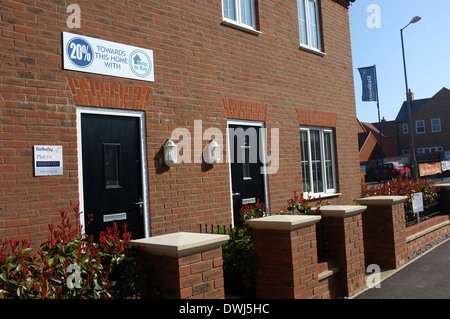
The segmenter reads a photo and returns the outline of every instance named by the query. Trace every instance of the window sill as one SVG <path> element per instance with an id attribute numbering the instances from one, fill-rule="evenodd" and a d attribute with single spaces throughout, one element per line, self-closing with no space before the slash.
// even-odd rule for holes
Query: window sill
<path id="1" fill-rule="evenodd" d="M 317 55 L 322 56 L 322 57 L 327 55 L 326 53 L 314 48 L 309 47 L 301 44 L 300 46 L 300 50 L 306 51 Z"/>
<path id="2" fill-rule="evenodd" d="M 223 20 L 221 24 L 225 26 L 231 27 L 237 29 L 251 34 L 258 35 L 262 34 L 263 33 L 259 31 L 250 27 L 246 27 L 248 26 L 238 24 L 235 22 L 227 20 Z"/>
<path id="3" fill-rule="evenodd" d="M 338 197 L 342 195 L 342 193 L 310 193 L 304 192 L 303 194 L 303 198 L 307 200 L 312 200 L 325 199 L 329 198 Z"/>

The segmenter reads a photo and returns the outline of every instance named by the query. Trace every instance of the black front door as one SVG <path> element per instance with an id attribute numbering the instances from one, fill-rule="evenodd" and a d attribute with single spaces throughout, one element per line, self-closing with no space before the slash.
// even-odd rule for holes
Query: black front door
<path id="1" fill-rule="evenodd" d="M 123 224 L 127 224 L 128 229 L 132 234 L 133 238 L 144 238 L 143 215 L 142 176 L 140 142 L 140 120 L 136 117 L 117 116 L 93 114 L 81 114 L 83 182 L 84 211 L 86 230 L 86 234 L 92 234 L 96 239 L 100 232 L 117 223 L 121 229 Z"/>
<path id="2" fill-rule="evenodd" d="M 261 154 L 260 135 L 259 126 L 229 124 L 230 159 L 233 209 L 233 216 L 235 225 L 240 221 L 239 210 L 246 204 L 255 204 L 258 200 L 263 203 L 265 202 L 264 181 L 264 176 L 262 172 L 263 165 L 260 159 Z"/>

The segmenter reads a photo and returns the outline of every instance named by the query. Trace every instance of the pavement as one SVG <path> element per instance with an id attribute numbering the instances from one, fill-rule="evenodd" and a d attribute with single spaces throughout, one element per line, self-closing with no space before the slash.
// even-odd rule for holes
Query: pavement
<path id="1" fill-rule="evenodd" d="M 353 299 L 450 299 L 450 238 L 437 244 L 412 260 L 402 267 L 394 270 L 382 271 L 379 288 L 373 287 L 366 290 L 350 298 Z"/>

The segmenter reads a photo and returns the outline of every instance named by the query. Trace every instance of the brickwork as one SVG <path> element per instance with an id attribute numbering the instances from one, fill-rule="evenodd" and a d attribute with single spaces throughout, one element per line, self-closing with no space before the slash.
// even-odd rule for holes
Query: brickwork
<path id="1" fill-rule="evenodd" d="M 181 299 L 220 299 L 225 297 L 223 273 L 222 245 L 230 238 L 226 235 L 218 235 L 179 232 L 170 234 L 131 241 L 135 246 L 142 246 L 147 258 L 148 266 L 144 274 L 147 285 L 147 290 L 143 297 L 148 298 Z"/>
<path id="2" fill-rule="evenodd" d="M 315 231 L 315 225 L 293 231 L 279 230 L 266 230 L 254 229 L 255 247 L 257 259 L 257 285 L 256 289 L 258 298 L 283 299 L 305 299 L 314 297 L 314 288 L 316 288 L 318 283 L 317 272 L 317 247 Z"/>
<path id="3" fill-rule="evenodd" d="M 148 273 L 149 275 L 146 279 L 148 290 L 143 298 L 153 298 L 160 297 L 166 299 L 188 299 L 192 298 L 199 299 L 219 299 L 225 297 L 222 264 L 222 256 L 221 247 L 212 251 L 205 252 L 179 258 L 177 257 L 149 255 L 148 260 L 151 269 Z M 156 295 L 158 291 L 161 295 Z"/>
<path id="4" fill-rule="evenodd" d="M 370 264 L 376 264 L 383 268 L 397 268 L 403 265 L 407 262 L 407 251 L 405 231 L 404 201 L 406 196 L 382 196 L 378 197 L 364 198 L 357 200 L 362 204 L 367 206 L 367 210 L 362 213 L 364 244 L 365 261 L 366 266 Z"/>
<path id="5" fill-rule="evenodd" d="M 337 191 L 343 195 L 334 201 L 349 204 L 359 193 L 359 171 L 352 66 L 347 1 L 320 0 L 321 30 L 324 56 L 299 49 L 298 17 L 295 1 L 267 2 L 258 6 L 259 35 L 222 25 L 222 10 L 220 1 L 201 0 L 186 6 L 175 0 L 98 3 L 94 1 L 77 1 L 81 9 L 81 27 L 73 30 L 67 26 L 67 3 L 44 0 L 32 2 L 4 0 L 1 7 L 0 111 L 0 237 L 26 238 L 36 245 L 46 238 L 48 223 L 58 220 L 58 209 L 69 210 L 80 201 L 76 112 L 78 106 L 140 111 L 145 113 L 150 227 L 152 236 L 181 231 L 197 231 L 199 224 L 228 224 L 232 221 L 229 164 L 221 163 L 206 171 L 199 162 L 183 163 L 167 171 L 159 168 L 162 147 L 175 128 L 188 128 L 193 135 L 193 120 L 202 120 L 203 129 L 214 127 L 226 132 L 227 118 L 264 121 L 269 133 L 267 147 L 271 147 L 270 128 L 280 128 L 280 163 L 278 173 L 268 176 L 270 203 L 273 211 L 281 208 L 294 191 L 302 189 L 301 180 L 299 125 L 298 110 L 308 110 L 310 116 L 316 114 L 315 125 L 328 125 L 335 131 Z M 62 32 L 69 32 L 154 50 L 155 83 L 64 70 L 62 66 Z M 59 176 L 33 177 L 33 145 L 63 145 L 64 174 Z M 322 115 L 332 113 L 332 119 L 320 122 Z M 197 148 L 203 148 L 208 141 L 202 140 Z M 237 102 L 244 111 L 236 114 Z"/>
<path id="6" fill-rule="evenodd" d="M 108 83 L 92 80 L 72 78 L 68 77 L 67 79 L 76 105 L 81 106 L 86 106 L 112 108 L 124 109 L 143 110 L 147 108 L 149 98 L 152 89 L 145 87 L 120 83 Z"/>
<path id="7" fill-rule="evenodd" d="M 328 243 L 329 258 L 332 258 L 339 268 L 339 272 L 337 275 L 339 279 L 340 292 L 347 296 L 351 296 L 364 289 L 365 281 L 365 270 L 364 247 L 363 237 L 362 218 L 361 214 L 344 218 L 340 217 L 323 217 L 320 222 L 324 228 L 329 244 Z"/>
<path id="8" fill-rule="evenodd" d="M 445 215 L 443 216 L 435 216 L 428 220 L 425 220 L 419 223 L 408 227 L 405 232 L 407 245 L 407 255 L 408 257 L 415 252 L 419 250 L 440 237 L 446 235 L 450 232 L 450 215 Z"/>

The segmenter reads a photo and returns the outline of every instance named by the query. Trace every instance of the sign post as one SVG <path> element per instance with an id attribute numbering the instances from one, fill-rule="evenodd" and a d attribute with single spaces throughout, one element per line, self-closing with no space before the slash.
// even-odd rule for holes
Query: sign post
<path id="1" fill-rule="evenodd" d="M 417 193 L 412 193 L 412 203 L 413 213 L 417 214 L 417 220 L 418 224 L 420 222 L 419 213 L 424 211 L 423 202 L 423 193 L 421 192 Z"/>

